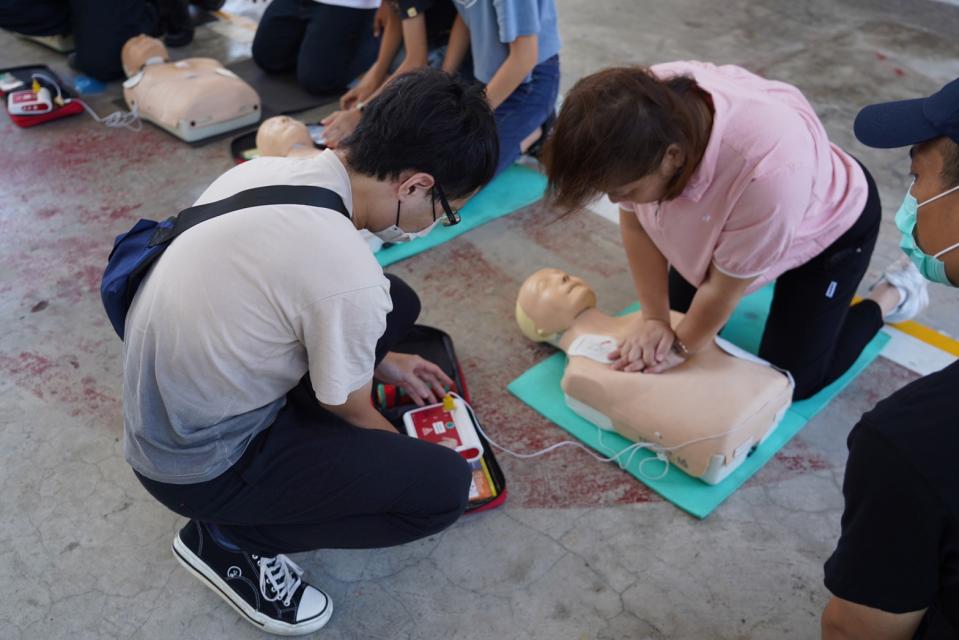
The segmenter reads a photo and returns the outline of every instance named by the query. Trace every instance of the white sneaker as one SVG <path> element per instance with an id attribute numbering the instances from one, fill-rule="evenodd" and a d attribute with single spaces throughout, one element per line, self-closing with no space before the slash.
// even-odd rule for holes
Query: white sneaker
<path id="1" fill-rule="evenodd" d="M 900 259 L 889 266 L 877 282 L 870 287 L 870 292 L 884 281 L 893 286 L 900 294 L 900 301 L 896 308 L 884 316 L 884 322 L 891 324 L 898 323 L 913 319 L 929 305 L 928 283 L 911 261 L 907 259 Z"/>

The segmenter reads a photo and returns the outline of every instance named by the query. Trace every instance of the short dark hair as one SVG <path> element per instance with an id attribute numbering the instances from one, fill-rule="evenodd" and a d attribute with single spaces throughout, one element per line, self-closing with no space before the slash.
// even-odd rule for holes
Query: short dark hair
<path id="1" fill-rule="evenodd" d="M 950 188 L 959 185 L 959 144 L 947 137 L 945 137 L 941 147 L 943 159 L 943 163 L 942 176 L 945 182 L 945 187 Z"/>
<path id="2" fill-rule="evenodd" d="M 663 199 L 670 200 L 679 196 L 695 173 L 710 133 L 707 120 L 694 101 L 701 99 L 710 104 L 709 97 L 691 77 L 679 76 L 661 80 L 646 68 L 636 66 L 609 68 L 585 77 L 578 81 L 565 98 L 554 128 L 544 147 L 543 160 L 549 179 L 549 192 L 556 204 L 569 211 L 581 207 L 597 196 L 650 174 L 659 167 L 669 146 L 676 143 L 686 153 L 686 162 L 669 184 Z"/>
<path id="3" fill-rule="evenodd" d="M 394 179 L 406 170 L 429 173 L 441 186 L 446 195 L 452 199 L 468 196 L 493 178 L 498 164 L 499 144 L 495 121 L 482 85 L 468 84 L 442 71 L 426 68 L 396 77 L 367 105 L 356 130 L 342 142 L 352 169 L 380 180 Z"/>

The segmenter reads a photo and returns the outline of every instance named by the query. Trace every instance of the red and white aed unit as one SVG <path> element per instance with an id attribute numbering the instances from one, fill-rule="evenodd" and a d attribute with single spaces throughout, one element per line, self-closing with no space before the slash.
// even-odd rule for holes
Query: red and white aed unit
<path id="1" fill-rule="evenodd" d="M 81 102 L 67 89 L 56 75 L 47 66 L 33 65 L 6 69 L 0 69 L 0 96 L 13 123 L 20 127 L 30 127 L 61 118 L 82 113 L 84 108 Z"/>
<path id="2" fill-rule="evenodd" d="M 426 406 L 406 412 L 403 416 L 403 421 L 407 434 L 412 437 L 453 449 L 468 461 L 472 463 L 483 457 L 484 449 L 469 411 L 463 398 L 454 393 L 448 393 L 441 403 Z"/>
<path id="3" fill-rule="evenodd" d="M 50 90 L 45 87 L 38 87 L 37 90 L 29 89 L 15 91 L 9 94 L 8 103 L 8 111 L 11 116 L 32 116 L 46 114 L 54 110 L 54 106 Z"/>

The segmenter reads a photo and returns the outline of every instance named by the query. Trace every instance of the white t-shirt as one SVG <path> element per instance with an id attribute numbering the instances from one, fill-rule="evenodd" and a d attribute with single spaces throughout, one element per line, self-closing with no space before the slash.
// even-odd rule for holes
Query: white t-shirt
<path id="1" fill-rule="evenodd" d="M 317 3 L 359 9 L 376 9 L 381 5 L 381 0 L 315 0 Z"/>
<path id="2" fill-rule="evenodd" d="M 289 392 L 309 370 L 316 397 L 325 404 L 337 405 L 373 378 L 375 344 L 384 331 L 391 306 L 388 280 L 352 222 L 337 211 L 300 205 L 277 205 L 246 208 L 206 221 L 179 236 L 157 262 L 135 296 L 126 321 L 124 348 L 125 457 L 140 474 L 161 482 L 192 483 L 213 479 L 240 458 L 251 438 L 271 424 Z M 216 180 L 200 197 L 197 204 L 220 200 L 251 187 L 279 184 L 326 186 L 340 194 L 349 212 L 353 210 L 349 176 L 336 154 L 329 150 L 311 159 L 260 158 L 235 167 Z"/>

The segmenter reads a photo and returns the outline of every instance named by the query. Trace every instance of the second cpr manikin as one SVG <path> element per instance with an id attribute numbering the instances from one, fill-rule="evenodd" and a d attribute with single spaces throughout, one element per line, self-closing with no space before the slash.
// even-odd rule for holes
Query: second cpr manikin
<path id="1" fill-rule="evenodd" d="M 158 40 L 142 34 L 126 41 L 121 53 L 123 70 L 129 77 L 123 84 L 125 101 L 130 109 L 141 117 L 189 143 L 257 123 L 261 115 L 260 97 L 252 87 L 213 58 L 192 58 L 170 63 L 166 47 Z"/>

